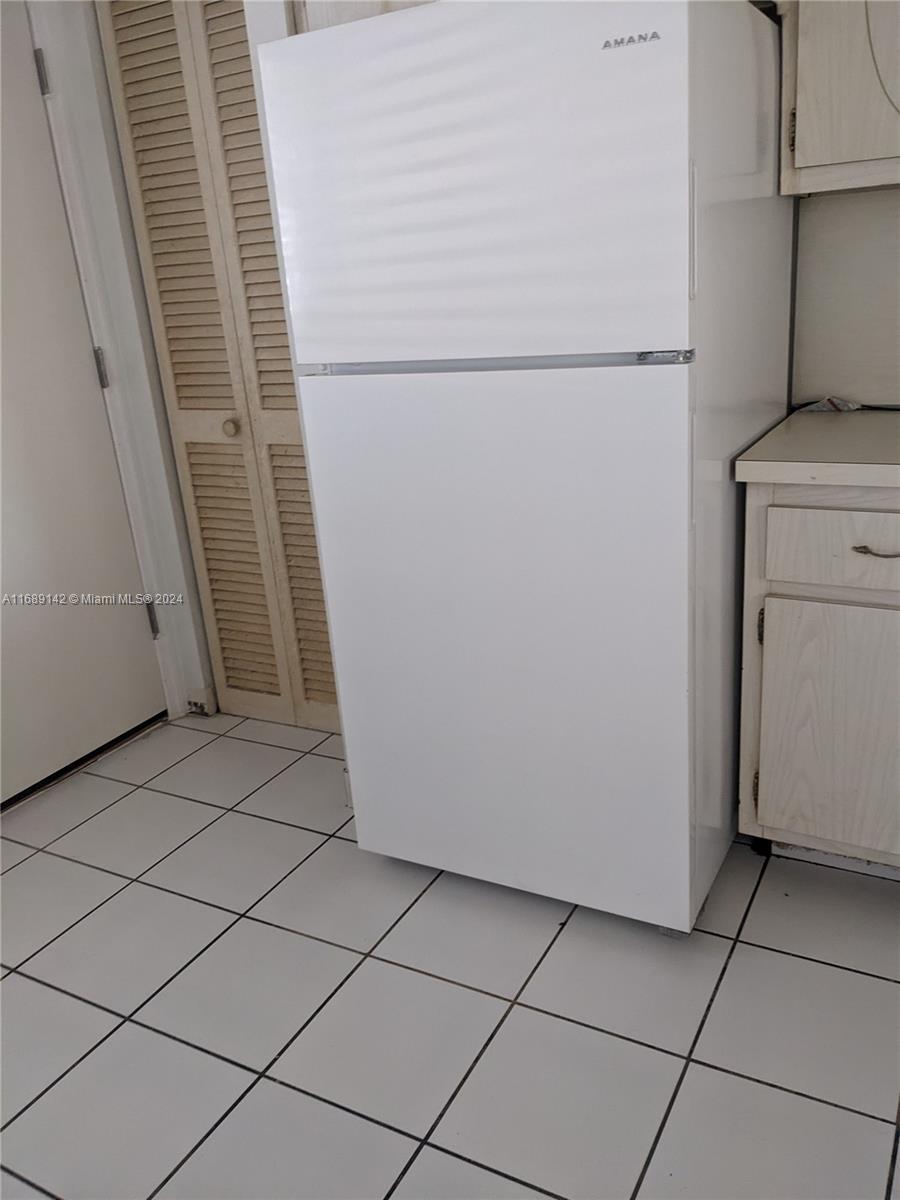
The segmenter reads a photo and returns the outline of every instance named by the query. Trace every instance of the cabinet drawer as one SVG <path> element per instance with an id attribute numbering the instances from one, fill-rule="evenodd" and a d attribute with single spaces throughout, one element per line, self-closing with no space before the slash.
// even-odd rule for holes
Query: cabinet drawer
<path id="1" fill-rule="evenodd" d="M 774 581 L 892 590 L 900 590 L 900 513 L 780 507 L 773 506 L 767 510 L 766 577 Z M 878 557 L 879 553 L 899 557 Z"/>

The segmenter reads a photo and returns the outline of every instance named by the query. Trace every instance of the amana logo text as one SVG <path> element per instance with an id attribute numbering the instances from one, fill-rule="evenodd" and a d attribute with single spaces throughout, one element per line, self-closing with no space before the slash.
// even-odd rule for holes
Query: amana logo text
<path id="1" fill-rule="evenodd" d="M 648 32 L 604 41 L 602 49 L 608 49 L 634 45 L 645 43 L 655 40 L 661 40 L 660 34 L 656 31 Z"/>

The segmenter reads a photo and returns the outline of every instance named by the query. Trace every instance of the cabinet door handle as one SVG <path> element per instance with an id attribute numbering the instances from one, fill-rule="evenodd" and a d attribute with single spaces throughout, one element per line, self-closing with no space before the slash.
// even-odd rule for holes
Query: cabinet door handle
<path id="1" fill-rule="evenodd" d="M 227 418 L 222 425 L 222 430 L 225 435 L 229 437 L 236 437 L 240 431 L 240 421 L 236 418 Z"/>
<path id="2" fill-rule="evenodd" d="M 884 559 L 891 559 L 900 558 L 900 552 L 894 553 L 887 553 L 879 552 L 870 548 L 869 545 L 863 545 L 853 546 L 852 549 L 859 554 L 868 555 Z"/>

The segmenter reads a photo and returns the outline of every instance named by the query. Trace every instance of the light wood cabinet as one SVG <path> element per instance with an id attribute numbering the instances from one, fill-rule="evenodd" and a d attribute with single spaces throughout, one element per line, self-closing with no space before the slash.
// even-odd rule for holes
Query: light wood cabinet
<path id="1" fill-rule="evenodd" d="M 786 0 L 778 6 L 782 19 L 782 155 L 781 192 L 789 194 L 900 184 L 900 2 L 894 0 Z"/>
<path id="2" fill-rule="evenodd" d="M 781 842 L 900 866 L 900 412 L 794 413 L 737 461 L 736 478 L 747 483 L 740 789 L 740 831 Z"/>

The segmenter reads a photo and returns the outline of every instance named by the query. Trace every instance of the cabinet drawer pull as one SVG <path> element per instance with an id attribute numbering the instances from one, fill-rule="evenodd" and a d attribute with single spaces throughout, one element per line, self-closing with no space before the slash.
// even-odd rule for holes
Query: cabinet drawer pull
<path id="1" fill-rule="evenodd" d="M 859 554 L 868 555 L 884 559 L 891 559 L 900 558 L 900 552 L 894 553 L 887 553 L 879 552 L 870 548 L 869 545 L 863 545 L 853 546 L 852 549 Z"/>

